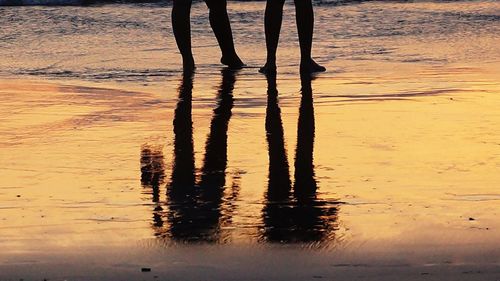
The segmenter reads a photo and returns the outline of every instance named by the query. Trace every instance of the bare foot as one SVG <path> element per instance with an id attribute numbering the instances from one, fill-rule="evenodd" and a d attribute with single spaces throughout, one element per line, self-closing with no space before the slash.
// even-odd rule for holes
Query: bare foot
<path id="1" fill-rule="evenodd" d="M 234 69 L 240 69 L 244 67 L 245 65 L 239 57 L 236 54 L 232 56 L 223 56 L 220 61 L 223 64 L 228 66 L 229 68 Z"/>
<path id="2" fill-rule="evenodd" d="M 269 63 L 269 62 L 264 65 L 264 66 L 259 69 L 259 72 L 263 74 L 276 74 L 276 67 L 275 63 Z"/>
<path id="3" fill-rule="evenodd" d="M 310 59 L 304 62 L 301 62 L 300 68 L 300 72 L 303 73 L 307 73 L 322 72 L 326 71 L 326 68 L 322 66 L 317 63 L 312 59 Z"/>

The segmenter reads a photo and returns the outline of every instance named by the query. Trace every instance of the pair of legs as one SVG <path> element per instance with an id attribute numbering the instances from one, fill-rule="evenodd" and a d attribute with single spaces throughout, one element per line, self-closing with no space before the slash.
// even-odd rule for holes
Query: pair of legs
<path id="1" fill-rule="evenodd" d="M 301 54 L 301 59 L 300 68 L 301 72 L 308 73 L 325 71 L 326 69 L 315 62 L 312 58 L 311 54 L 314 23 L 314 17 L 312 4 L 312 0 L 294 0 L 296 12 L 296 21 L 299 39 Z M 265 15 L 265 30 L 267 53 L 267 60 L 265 65 L 259 71 L 263 73 L 271 73 L 276 71 L 276 54 L 282 22 L 283 7 L 286 0 L 267 0 Z"/>
<path id="2" fill-rule="evenodd" d="M 226 8 L 227 4 L 226 0 L 204 0 L 209 9 L 209 18 L 211 26 L 219 44 L 222 54 L 221 63 L 227 65 L 232 68 L 241 68 L 243 63 L 236 53 L 233 40 L 231 27 Z M 194 59 L 192 54 L 191 45 L 190 13 L 192 0 L 173 0 L 172 21 L 173 32 L 180 52 L 183 60 L 183 67 L 186 72 L 195 69 Z"/>

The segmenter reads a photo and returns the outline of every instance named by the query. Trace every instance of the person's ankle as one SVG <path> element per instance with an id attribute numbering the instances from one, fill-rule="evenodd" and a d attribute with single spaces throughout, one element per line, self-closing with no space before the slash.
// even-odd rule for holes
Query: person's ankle
<path id="1" fill-rule="evenodd" d="M 301 61 L 300 59 L 301 64 L 305 64 L 314 62 L 313 58 L 309 56 L 304 56 L 306 57 L 301 57 Z"/>
<path id="2" fill-rule="evenodd" d="M 222 55 L 220 62 L 225 65 L 232 68 L 240 68 L 244 66 L 245 65 L 236 53 L 232 54 L 226 55 Z"/>
<path id="3" fill-rule="evenodd" d="M 306 59 L 301 59 L 300 68 L 300 72 L 303 73 L 307 73 L 322 72 L 326 71 L 326 68 L 323 66 L 314 61 L 312 58 L 308 57 L 304 58 Z"/>
<path id="4" fill-rule="evenodd" d="M 191 56 L 185 56 L 187 57 L 183 57 L 183 70 L 186 71 L 190 71 L 195 69 L 195 65 L 194 58 Z"/>
<path id="5" fill-rule="evenodd" d="M 276 68 L 277 70 L 276 63 L 276 62 L 271 60 L 271 61 L 268 60 L 265 64 L 264 66 L 259 69 L 259 72 L 265 74 L 271 74 L 276 73 Z"/>

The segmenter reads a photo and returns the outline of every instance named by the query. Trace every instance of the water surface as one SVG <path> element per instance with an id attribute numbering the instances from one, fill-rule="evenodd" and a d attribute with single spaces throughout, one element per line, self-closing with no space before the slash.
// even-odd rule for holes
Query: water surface
<path id="1" fill-rule="evenodd" d="M 382 264 L 391 267 L 431 266 L 456 268 L 456 274 L 487 265 L 484 273 L 498 273 L 500 227 L 498 223 L 500 119 L 499 63 L 500 5 L 494 1 L 420 2 L 372 2 L 343 5 L 317 5 L 314 55 L 329 71 L 307 80 L 298 75 L 298 50 L 292 5 L 286 5 L 276 80 L 256 73 L 264 57 L 262 26 L 264 2 L 230 2 L 229 6 L 237 47 L 249 67 L 233 73 L 218 65 L 218 48 L 208 25 L 205 4 L 193 5 L 193 45 L 198 68 L 194 76 L 183 76 L 170 28 L 168 4 L 103 5 L 86 7 L 0 7 L 0 96 L 0 162 L 2 181 L 0 185 L 0 261 L 7 278 L 22 278 L 22 263 L 36 264 L 49 269 L 72 256 L 86 261 L 98 260 L 106 273 L 141 267 L 141 261 L 165 269 L 167 275 L 196 280 L 195 272 L 213 272 L 213 278 L 233 276 L 215 263 L 228 262 L 226 268 L 250 268 L 271 257 L 300 264 L 310 257 L 311 271 L 303 270 L 304 280 L 313 278 L 312 269 L 330 268 L 323 276 L 330 276 L 347 266 Z M 56 274 L 52 272 L 46 276 L 74 277 L 71 272 Z M 246 255 L 246 267 L 235 263 Z M 277 267 L 278 272 L 287 275 L 285 267 Z"/>

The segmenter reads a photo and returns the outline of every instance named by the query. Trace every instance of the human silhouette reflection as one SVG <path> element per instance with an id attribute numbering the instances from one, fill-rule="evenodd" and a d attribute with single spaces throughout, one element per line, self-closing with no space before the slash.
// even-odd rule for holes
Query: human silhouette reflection
<path id="1" fill-rule="evenodd" d="M 206 151 L 203 163 L 201 179 L 200 185 L 209 189 L 219 189 L 225 185 L 225 171 L 227 163 L 227 134 L 229 122 L 234 101 L 232 93 L 234 88 L 235 80 L 235 72 L 225 68 L 222 72 L 223 77 L 217 97 L 218 101 L 218 105 L 213 112 L 213 117 L 211 121 L 210 130 L 206 143 L 205 150 Z"/>
<path id="2" fill-rule="evenodd" d="M 268 201 L 280 201 L 287 200 L 290 194 L 291 189 L 291 185 L 287 155 L 285 147 L 284 135 L 280 109 L 278 103 L 278 92 L 276 86 L 276 79 L 274 75 L 271 74 L 267 76 L 268 83 L 267 102 L 265 124 L 266 132 L 266 136 L 268 144 L 269 164 L 269 174 L 267 198 Z"/>
<path id="3" fill-rule="evenodd" d="M 174 142 L 174 164 L 172 168 L 172 173 L 169 185 L 179 187 L 174 189 L 169 189 L 168 197 L 173 199 L 176 202 L 181 202 L 188 205 L 193 196 L 195 180 L 194 149 L 192 135 L 192 119 L 191 115 L 192 101 L 193 73 L 188 72 L 184 72 L 181 83 L 178 89 L 179 95 L 177 105 L 175 111 L 173 124 L 175 137 Z M 155 236 L 162 237 L 166 237 L 170 235 L 164 228 L 164 217 L 167 215 L 160 201 L 160 187 L 164 182 L 165 175 L 164 168 L 164 158 L 161 150 L 146 145 L 141 148 L 141 181 L 143 186 L 151 188 L 152 201 L 155 205 L 153 212 L 153 228 L 155 232 Z"/>
<path id="4" fill-rule="evenodd" d="M 179 88 L 179 95 L 177 104 L 174 115 L 173 128 L 175 137 L 174 140 L 174 162 L 172 172 L 170 185 L 174 187 L 182 187 L 181 197 L 182 196 L 186 195 L 192 191 L 186 192 L 191 189 L 192 189 L 195 183 L 195 171 L 194 154 L 192 118 L 192 99 L 193 77 L 193 73 L 184 72 L 182 82 Z M 177 188 L 172 188 L 171 196 L 176 197 Z"/>
<path id="5" fill-rule="evenodd" d="M 154 222 L 155 235 L 162 238 L 169 238 L 183 242 L 218 242 L 225 239 L 221 228 L 231 214 L 231 204 L 225 203 L 238 195 L 233 192 L 226 196 L 224 190 L 226 180 L 227 152 L 227 133 L 233 105 L 233 98 L 232 94 L 236 78 L 236 72 L 225 68 L 222 72 L 222 81 L 217 94 L 217 105 L 213 112 L 210 128 L 205 147 L 205 154 L 198 182 L 195 165 L 192 118 L 192 99 L 193 75 L 185 72 L 179 91 L 179 99 L 175 110 L 173 123 L 174 137 L 174 156 L 171 177 L 167 185 L 167 202 L 168 210 L 156 209 L 153 216 Z M 163 227 L 164 220 L 168 221 L 168 227 Z M 161 213 L 158 220 L 157 213 Z"/>
<path id="6" fill-rule="evenodd" d="M 294 194 L 299 201 L 307 200 L 307 198 L 316 196 L 317 184 L 315 177 L 313 161 L 313 157 L 315 130 L 315 122 L 311 81 L 311 77 L 303 74 L 301 77 L 301 98 L 297 130 L 297 142 L 294 166 L 295 166 L 294 179 Z"/>
<path id="7" fill-rule="evenodd" d="M 159 236 L 183 237 L 187 235 L 185 230 L 190 228 L 190 222 L 184 219 L 191 216 L 194 211 L 190 209 L 194 204 L 195 200 L 195 164 L 193 139 L 192 112 L 192 102 L 193 74 L 188 72 L 184 72 L 182 82 L 179 88 L 179 93 L 177 105 L 174 114 L 173 124 L 174 138 L 173 161 L 171 177 L 167 187 L 168 210 L 166 214 L 169 225 L 169 229 L 163 230 Z"/>
<path id="8" fill-rule="evenodd" d="M 229 123 L 232 113 L 232 109 L 234 101 L 232 93 L 234 88 L 235 80 L 235 72 L 228 69 L 222 71 L 223 78 L 217 95 L 218 103 L 213 112 L 213 116 L 210 126 L 210 131 L 205 144 L 205 154 L 201 171 L 201 178 L 199 184 L 199 194 L 200 218 L 197 223 L 197 227 L 204 240 L 224 240 L 220 227 L 223 225 L 224 216 L 222 212 L 226 209 L 223 205 L 224 189 L 226 182 L 227 152 L 227 134 Z"/>
<path id="9" fill-rule="evenodd" d="M 330 203 L 321 200 L 316 197 L 317 183 L 315 179 L 313 159 L 314 135 L 315 128 L 311 84 L 309 76 L 302 77 L 302 93 L 298 124 L 298 129 L 293 190 L 291 192 L 291 184 L 282 123 L 278 102 L 275 76 L 271 74 L 268 77 L 268 102 L 266 112 L 266 132 L 268 144 L 269 160 L 269 179 L 265 205 L 263 211 L 264 224 L 263 237 L 266 241 L 284 243 L 321 242 L 331 238 L 337 217 L 337 209 L 336 202 Z"/>

